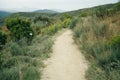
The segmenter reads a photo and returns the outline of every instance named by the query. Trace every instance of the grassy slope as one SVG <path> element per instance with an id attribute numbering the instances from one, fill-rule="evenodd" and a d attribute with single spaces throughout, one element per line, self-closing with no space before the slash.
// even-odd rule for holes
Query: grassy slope
<path id="1" fill-rule="evenodd" d="M 85 54 L 86 58 L 91 62 L 91 65 L 87 72 L 86 76 L 88 80 L 119 80 L 120 78 L 120 58 L 119 60 L 120 53 L 119 55 L 120 49 L 119 44 L 120 40 L 119 37 L 120 33 L 119 29 L 120 21 L 120 16 L 119 5 L 118 7 L 116 6 L 120 4 L 118 3 L 113 6 L 109 7 L 107 7 L 105 8 L 111 10 L 115 11 L 113 12 L 109 15 L 103 14 L 105 15 L 96 17 L 94 12 L 92 16 L 87 16 L 81 17 L 83 16 L 78 17 L 78 22 L 75 28 L 73 29 L 74 33 L 74 38 L 77 44 L 79 45 L 80 49 L 82 49 Z M 112 10 L 114 9 L 118 10 L 116 11 Z M 104 7 L 103 5 L 102 7 Z M 100 14 L 102 14 L 101 12 Z"/>

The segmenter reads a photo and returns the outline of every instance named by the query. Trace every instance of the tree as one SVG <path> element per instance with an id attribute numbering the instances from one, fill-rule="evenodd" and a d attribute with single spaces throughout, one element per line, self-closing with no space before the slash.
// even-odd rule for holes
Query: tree
<path id="1" fill-rule="evenodd" d="M 12 40 L 17 41 L 21 40 L 22 38 L 26 38 L 28 42 L 32 40 L 34 36 L 34 33 L 31 27 L 30 26 L 30 21 L 29 21 L 25 19 L 26 20 L 16 17 L 18 18 L 10 18 L 6 20 L 6 25 L 8 29 L 9 31 L 10 29 L 10 35 L 12 39 Z"/>

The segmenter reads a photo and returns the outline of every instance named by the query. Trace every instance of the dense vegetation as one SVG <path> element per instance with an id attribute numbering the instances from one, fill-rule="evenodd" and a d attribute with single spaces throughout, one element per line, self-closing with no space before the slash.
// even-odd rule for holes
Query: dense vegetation
<path id="1" fill-rule="evenodd" d="M 44 67 L 44 64 L 41 62 L 45 59 L 51 56 L 50 55 L 50 54 L 53 42 L 52 35 L 53 35 L 59 30 L 63 28 L 69 27 L 71 26 L 72 18 L 62 15 L 63 18 L 62 21 L 58 18 L 56 18 L 52 15 L 54 14 L 46 14 L 30 13 L 16 13 L 14 14 L 13 14 L 8 17 L 4 18 L 4 26 L 0 28 L 0 80 L 40 80 L 42 67 Z M 70 15 L 66 14 L 67 15 L 69 16 Z"/>
<path id="2" fill-rule="evenodd" d="M 119 7 L 120 3 L 118 3 L 113 6 L 113 5 L 110 7 L 104 7 L 104 6 L 96 8 L 95 9 L 90 17 L 90 15 L 89 15 L 85 17 L 84 16 L 80 16 L 78 19 L 78 24 L 77 22 L 76 28 L 75 26 L 73 30 L 74 32 L 74 38 L 76 42 L 79 46 L 81 50 L 82 50 L 86 57 L 91 63 L 86 76 L 88 80 L 119 80 L 120 78 L 120 42 L 120 33 L 119 29 L 120 23 L 120 11 Z"/>

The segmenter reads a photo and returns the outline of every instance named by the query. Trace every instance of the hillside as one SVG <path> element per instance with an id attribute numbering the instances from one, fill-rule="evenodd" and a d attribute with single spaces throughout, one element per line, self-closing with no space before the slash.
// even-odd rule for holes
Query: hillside
<path id="1" fill-rule="evenodd" d="M 89 66 L 87 73 L 86 71 L 86 76 L 87 80 L 120 80 L 120 44 L 120 26 L 119 28 L 120 22 L 120 3 L 115 3 L 117 4 L 99 6 L 94 8 L 89 9 L 82 12 L 77 18 L 78 18 L 78 24 L 77 22 L 76 27 L 73 28 L 74 35 L 74 39 L 77 45 L 79 46 L 80 50 L 83 50 L 83 52 L 86 58 L 90 63 L 90 68 Z"/>
<path id="2" fill-rule="evenodd" d="M 79 79 L 88 80 L 120 80 L 120 24 L 120 1 L 119 3 L 102 5 L 89 8 L 82 9 L 61 13 L 55 11 L 47 10 L 39 10 L 32 12 L 20 12 L 14 13 L 10 15 L 6 12 L 1 12 L 1 15 L 6 17 L 0 19 L 0 33 L 0 80 L 75 80 L 81 80 Z M 63 31 L 60 34 L 59 31 Z"/>
<path id="3" fill-rule="evenodd" d="M 2 18 L 11 14 L 11 13 L 4 11 L 0 11 L 0 18 Z"/>
<path id="4" fill-rule="evenodd" d="M 91 15 L 93 11 L 94 13 L 96 9 L 101 8 L 101 7 L 105 9 L 109 9 L 116 5 L 117 3 L 114 4 L 109 4 L 96 6 L 89 8 L 85 8 L 77 10 L 66 12 L 65 13 L 75 16 L 79 16 L 80 14 L 86 12 L 90 14 L 88 15 Z"/>
<path id="5" fill-rule="evenodd" d="M 57 11 L 46 9 L 42 9 L 44 10 L 37 10 L 33 12 L 40 13 L 48 13 L 52 14 L 55 13 L 59 13 Z"/>

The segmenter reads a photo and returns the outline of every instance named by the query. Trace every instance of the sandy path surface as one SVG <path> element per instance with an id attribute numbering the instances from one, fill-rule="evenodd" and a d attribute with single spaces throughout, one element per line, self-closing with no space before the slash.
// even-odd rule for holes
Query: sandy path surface
<path id="1" fill-rule="evenodd" d="M 74 43 L 73 39 L 72 38 L 72 31 L 68 30 L 67 30 L 64 32 L 56 38 L 55 44 L 53 46 L 53 52 L 51 56 L 51 58 L 49 58 L 46 62 L 45 60 L 46 66 L 43 71 L 42 79 L 40 80 L 86 80 L 85 77 L 85 71 L 86 71 L 88 66 L 86 61 L 84 57 L 81 53 L 80 51 Z"/>

